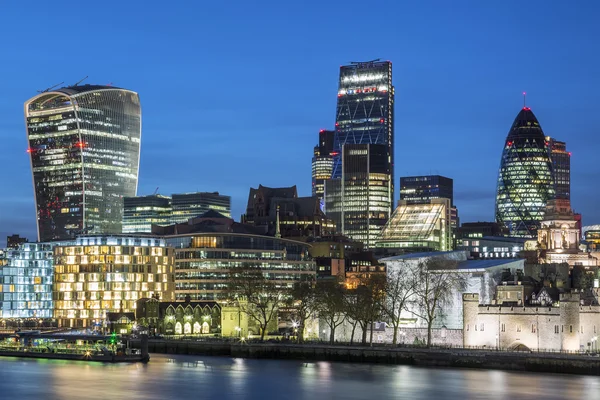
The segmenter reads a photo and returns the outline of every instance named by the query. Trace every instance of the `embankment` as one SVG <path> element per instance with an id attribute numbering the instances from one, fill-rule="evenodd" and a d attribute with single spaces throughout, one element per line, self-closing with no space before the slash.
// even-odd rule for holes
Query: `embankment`
<path id="1" fill-rule="evenodd" d="M 260 359 L 280 359 L 314 361 L 332 361 L 362 363 L 383 363 L 387 364 L 459 368 L 495 369 L 520 371 L 600 375 L 600 357 L 574 354 L 514 352 L 462 349 L 439 349 L 343 346 L 318 344 L 304 344 L 306 345 L 270 343 L 251 343 L 201 342 L 181 340 L 150 340 L 148 352 L 153 353 L 224 356 Z"/>

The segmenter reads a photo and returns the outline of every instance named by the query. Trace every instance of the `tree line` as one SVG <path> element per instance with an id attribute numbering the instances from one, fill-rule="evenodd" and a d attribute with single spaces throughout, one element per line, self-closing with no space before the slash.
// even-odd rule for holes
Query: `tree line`
<path id="1" fill-rule="evenodd" d="M 432 258 L 419 262 L 404 261 L 387 270 L 386 274 L 370 273 L 359 274 L 353 287 L 348 288 L 341 277 L 334 276 L 314 281 L 298 282 L 291 289 L 281 290 L 276 282 L 267 278 L 260 268 L 245 268 L 231 271 L 228 281 L 228 296 L 231 301 L 238 301 L 241 310 L 259 327 L 261 340 L 264 340 L 268 325 L 277 315 L 279 309 L 289 309 L 297 325 L 297 337 L 299 342 L 303 342 L 307 322 L 316 317 L 329 327 L 329 343 L 334 344 L 336 330 L 347 320 L 352 327 L 351 341 L 358 327 L 362 331 L 361 343 L 365 345 L 372 342 L 375 322 L 384 322 L 393 327 L 393 344 L 397 344 L 403 314 L 422 319 L 427 327 L 427 346 L 431 345 L 433 324 L 443 312 L 444 307 L 449 306 L 456 292 L 464 290 L 467 284 L 466 275 L 457 272 L 457 262 Z"/>

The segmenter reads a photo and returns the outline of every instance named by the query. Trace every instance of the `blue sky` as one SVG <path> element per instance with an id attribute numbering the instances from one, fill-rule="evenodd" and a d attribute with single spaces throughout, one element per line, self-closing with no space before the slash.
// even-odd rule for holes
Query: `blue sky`
<path id="1" fill-rule="evenodd" d="M 211 2 L 195 1 L 150 2 L 133 0 L 86 2 L 66 0 L 59 2 L 9 2 L 0 13 L 3 89 L 0 99 L 0 133 L 4 141 L 0 152 L 2 191 L 0 195 L 0 244 L 7 234 L 18 233 L 35 240 L 35 212 L 22 105 L 39 90 L 60 82 L 71 84 L 88 75 L 87 83 L 109 84 L 139 92 L 143 110 L 142 154 L 138 194 L 150 194 L 159 186 L 159 192 L 218 191 L 232 196 L 232 212 L 237 219 L 244 210 L 250 186 L 298 186 L 300 195 L 310 195 L 310 160 L 319 129 L 333 128 L 339 66 L 348 62 L 379 58 L 392 61 L 396 96 L 396 177 L 429 173 L 447 175 L 455 180 L 455 199 L 462 221 L 492 220 L 497 174 L 503 141 L 522 104 L 522 91 L 547 134 L 566 141 L 572 155 L 572 205 L 583 217 L 584 224 L 600 223 L 597 153 L 600 122 L 600 54 L 598 50 L 600 4 L 591 0 L 569 2 L 529 1 L 318 1 L 289 2 L 236 0 Z"/>

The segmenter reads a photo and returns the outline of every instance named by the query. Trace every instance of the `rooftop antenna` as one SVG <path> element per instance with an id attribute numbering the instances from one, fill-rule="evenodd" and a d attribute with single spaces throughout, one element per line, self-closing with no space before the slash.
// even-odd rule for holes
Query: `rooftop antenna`
<path id="1" fill-rule="evenodd" d="M 80 84 L 82 82 L 88 78 L 88 76 L 85 76 L 84 78 L 77 82 L 73 85 L 71 86 L 76 86 Z"/>
<path id="2" fill-rule="evenodd" d="M 62 83 L 59 83 L 44 90 L 39 90 L 36 92 L 40 93 L 44 93 L 49 91 L 63 84 L 64 84 L 64 82 L 60 82 Z"/>
<path id="3" fill-rule="evenodd" d="M 521 93 L 523 94 L 523 107 L 526 108 L 526 92 Z"/>

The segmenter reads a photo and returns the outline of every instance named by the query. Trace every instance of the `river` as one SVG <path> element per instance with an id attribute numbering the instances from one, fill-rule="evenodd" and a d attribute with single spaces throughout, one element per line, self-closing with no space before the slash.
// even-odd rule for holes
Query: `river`
<path id="1" fill-rule="evenodd" d="M 0 358 L 0 399 L 87 399 L 138 400 L 171 399 L 242 399 L 259 400 L 280 399 L 299 400 L 342 399 L 437 399 L 600 399 L 600 377 L 509 372 L 497 371 L 424 368 L 384 365 L 352 364 L 324 362 L 305 363 L 298 361 L 254 360 L 196 356 L 153 355 L 149 364 L 108 364 L 50 360 L 34 360 L 11 358 Z"/>

